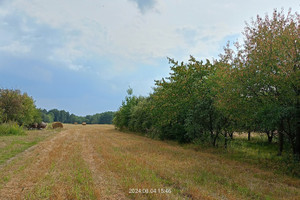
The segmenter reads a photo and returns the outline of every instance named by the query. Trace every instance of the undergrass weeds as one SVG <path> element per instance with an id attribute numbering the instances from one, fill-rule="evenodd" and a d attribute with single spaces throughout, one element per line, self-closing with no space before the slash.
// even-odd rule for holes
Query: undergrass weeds
<path id="1" fill-rule="evenodd" d="M 23 127 L 18 126 L 16 123 L 2 123 L 4 124 L 0 124 L 0 136 L 5 135 L 18 135 L 25 134 L 25 132 L 23 128 Z"/>
<path id="2" fill-rule="evenodd" d="M 36 130 L 24 131 L 23 129 L 21 130 L 25 133 L 20 134 L 0 135 L 0 165 L 4 163 L 11 158 L 31 147 L 35 145 L 39 142 L 43 140 L 47 137 L 51 135 L 57 131 L 45 130 Z"/>
<path id="3" fill-rule="evenodd" d="M 114 146 L 103 150 L 104 145 L 103 143 L 101 153 L 103 156 L 108 153 L 117 157 L 112 163 L 120 163 L 117 165 L 108 167 L 125 181 L 121 183 L 125 191 L 133 187 L 146 188 L 155 185 L 165 188 L 171 188 L 172 194 L 181 199 L 220 199 L 224 198 L 233 199 L 292 199 L 299 196 L 299 179 L 291 178 L 290 179 L 285 176 L 287 174 L 295 177 L 295 171 L 293 175 L 285 168 L 282 168 L 285 159 L 288 163 L 292 163 L 285 158 L 288 154 L 281 156 L 277 156 L 277 144 L 265 142 L 263 136 L 253 134 L 252 140 L 248 143 L 247 138 L 237 137 L 229 143 L 226 150 L 220 141 L 218 149 L 207 144 L 203 145 L 195 144 L 179 144 L 173 141 L 164 141 L 152 140 L 145 137 L 137 136 L 122 133 L 125 135 L 115 135 L 118 139 L 109 138 Z M 147 194 L 131 194 L 130 197 L 136 199 L 144 199 Z M 147 198 L 159 199 L 161 197 L 151 194 Z M 154 176 L 143 172 L 150 169 Z M 293 170 L 297 171 L 297 166 L 291 166 Z M 169 195 L 163 197 L 171 199 L 173 198 Z M 142 176 L 136 174 L 144 174 L 146 178 Z M 273 189 L 281 187 L 280 190 Z"/>
<path id="4" fill-rule="evenodd" d="M 182 146 L 187 149 L 191 148 L 197 151 L 205 152 L 209 153 L 213 153 L 227 159 L 238 161 L 244 163 L 252 164 L 268 170 L 274 171 L 275 173 L 288 175 L 294 177 L 300 178 L 300 162 L 294 158 L 289 146 L 284 146 L 285 150 L 281 156 L 278 156 L 278 145 L 276 140 L 271 143 L 267 142 L 267 138 L 264 134 L 256 133 L 252 135 L 250 142 L 247 139 L 247 137 L 236 134 L 233 140 L 229 141 L 227 149 L 226 150 L 220 142 L 217 148 L 212 147 L 212 146 L 207 144 L 203 144 L 196 142 L 192 144 L 183 144 Z"/>

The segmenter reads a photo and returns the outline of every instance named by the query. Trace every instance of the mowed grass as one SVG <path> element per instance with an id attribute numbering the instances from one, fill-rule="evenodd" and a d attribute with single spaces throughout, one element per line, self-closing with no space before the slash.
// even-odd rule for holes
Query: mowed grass
<path id="1" fill-rule="evenodd" d="M 84 160 L 84 156 L 82 154 L 84 148 L 80 142 L 80 138 L 74 136 L 72 131 L 67 131 L 63 128 L 62 131 L 52 130 L 53 131 L 45 130 L 41 132 L 37 131 L 30 131 L 22 139 L 27 141 L 36 140 L 45 140 L 39 143 L 32 151 L 27 152 L 18 159 L 14 159 L 10 162 L 0 168 L 0 198 L 9 199 L 38 199 L 36 200 L 45 199 L 97 199 L 91 171 Z M 17 138 L 18 142 L 22 138 Z M 46 139 L 47 135 L 51 136 Z"/>
<path id="2" fill-rule="evenodd" d="M 171 142 L 156 141 L 148 138 L 127 133 L 121 133 L 109 128 L 105 135 L 99 132 L 97 143 L 99 153 L 106 161 L 106 167 L 115 174 L 123 190 L 130 199 L 300 199 L 300 181 L 299 179 L 275 173 L 272 169 L 268 170 L 262 169 L 258 166 L 232 159 L 222 155 L 209 152 L 196 151 L 192 148 L 179 146 L 175 143 Z M 164 193 L 171 190 L 171 194 Z"/>
<path id="3" fill-rule="evenodd" d="M 17 135 L 0 135 L 0 165 L 4 163 L 18 154 L 22 152 L 55 133 L 58 130 L 29 130 L 31 131 L 26 131 L 25 134 Z"/>
<path id="4" fill-rule="evenodd" d="M 93 182 L 92 175 L 88 167 L 85 163 L 81 154 L 82 148 L 79 144 L 75 144 L 71 147 L 73 154 L 69 155 L 64 155 L 62 160 L 57 160 L 52 162 L 51 166 L 47 172 L 46 176 L 40 179 L 36 185 L 31 190 L 27 192 L 25 199 L 31 200 L 52 199 L 87 199 L 92 200 L 97 199 L 94 188 L 95 187 Z"/>
<path id="5" fill-rule="evenodd" d="M 36 148 L 17 159 L 13 160 L 1 168 L 0 179 L 0 197 L 14 199 L 171 199 L 218 199 L 283 199 L 300 199 L 300 179 L 276 172 L 273 168 L 266 168 L 256 163 L 240 158 L 234 158 L 229 155 L 238 155 L 248 148 L 253 148 L 252 155 L 254 160 L 255 151 L 253 147 L 245 144 L 238 146 L 241 141 L 237 138 L 236 148 L 230 143 L 232 149 L 225 153 L 218 149 L 199 147 L 195 149 L 195 145 L 179 145 L 175 142 L 155 140 L 129 133 L 118 132 L 112 125 L 66 125 L 66 129 L 39 143 Z"/>
<path id="6" fill-rule="evenodd" d="M 272 142 L 273 143 L 268 143 L 266 134 L 262 133 L 252 133 L 250 142 L 248 139 L 246 133 L 234 133 L 234 139 L 229 141 L 227 150 L 225 149 L 222 141 L 219 142 L 219 148 L 213 148 L 210 146 L 198 144 L 193 144 L 181 145 L 185 148 L 190 148 L 199 151 L 214 154 L 220 156 L 224 158 L 254 165 L 263 169 L 275 172 L 277 174 L 283 174 L 291 176 L 300 178 L 300 162 L 294 159 L 291 151 L 291 147 L 287 146 L 284 146 L 284 151 L 282 156 L 278 156 L 278 144 L 275 137 Z"/>

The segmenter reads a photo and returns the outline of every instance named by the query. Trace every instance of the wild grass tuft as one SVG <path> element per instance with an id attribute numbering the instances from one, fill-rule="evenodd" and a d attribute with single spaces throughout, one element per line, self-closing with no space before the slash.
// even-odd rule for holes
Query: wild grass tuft
<path id="1" fill-rule="evenodd" d="M 18 126 L 16 123 L 12 123 L 13 122 L 9 123 L 6 123 L 0 124 L 0 135 L 18 135 L 25 134 L 25 132 L 23 128 L 23 127 Z"/>

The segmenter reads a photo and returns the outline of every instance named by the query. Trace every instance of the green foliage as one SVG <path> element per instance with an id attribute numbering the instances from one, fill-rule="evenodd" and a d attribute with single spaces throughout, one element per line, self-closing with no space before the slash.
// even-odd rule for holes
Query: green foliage
<path id="1" fill-rule="evenodd" d="M 120 108 L 115 114 L 114 118 L 113 119 L 113 123 L 116 127 L 120 129 L 129 128 L 130 121 L 132 118 L 131 114 L 132 116 L 133 109 L 138 103 L 144 99 L 143 97 L 137 97 L 133 95 L 132 94 L 132 90 L 130 87 L 127 91 L 127 92 L 129 96 L 127 96 L 125 97 L 125 101 L 122 102 L 122 106 Z"/>
<path id="2" fill-rule="evenodd" d="M 143 133 L 148 133 L 152 125 L 152 118 L 150 110 L 151 103 L 150 98 L 141 98 L 141 99 L 136 106 L 133 107 L 131 111 L 131 119 L 128 126 L 130 130 Z"/>
<path id="3" fill-rule="evenodd" d="M 42 116 L 42 120 L 45 122 L 50 123 L 57 121 L 64 123 L 74 123 L 76 122 L 80 124 L 83 122 L 85 122 L 89 124 L 112 124 L 112 120 L 113 118 L 114 112 L 108 111 L 109 112 L 98 113 L 94 115 L 88 115 L 84 117 L 82 116 L 77 116 L 73 114 L 70 114 L 64 110 L 53 109 L 48 111 L 44 109 L 40 111 Z"/>
<path id="4" fill-rule="evenodd" d="M 196 61 L 195 58 L 191 57 L 189 63 L 185 64 L 176 62 L 169 58 L 170 63 L 174 65 L 171 68 L 172 72 L 170 74 L 171 76 L 156 82 L 157 87 L 152 95 L 154 105 L 152 110 L 155 117 L 154 126 L 160 130 L 160 138 L 165 139 L 174 139 L 183 142 L 188 142 L 193 140 L 206 134 L 211 134 L 212 138 L 215 137 L 221 126 L 220 115 L 213 105 L 214 99 L 214 95 L 212 89 L 213 85 L 211 81 L 210 81 L 215 72 L 215 66 L 207 60 L 206 63 Z"/>
<path id="5" fill-rule="evenodd" d="M 132 131 L 142 132 L 161 139 L 167 139 L 176 140 L 180 142 L 189 142 L 200 137 L 205 137 L 209 133 L 211 137 L 211 142 L 215 145 L 216 140 L 223 129 L 222 128 L 226 127 L 225 118 L 214 106 L 213 102 L 215 101 L 212 87 L 214 87 L 213 83 L 211 79 L 214 75 L 216 70 L 214 65 L 208 61 L 205 63 L 197 61 L 192 56 L 188 64 L 175 62 L 174 60 L 170 59 L 172 73 L 170 73 L 170 77 L 156 81 L 156 87 L 151 95 L 147 98 L 131 96 L 127 96 L 115 116 L 114 121 L 116 127 L 122 129 L 127 128 Z"/>
<path id="6" fill-rule="evenodd" d="M 240 128 L 247 131 L 251 130 L 266 131 L 271 131 L 278 130 L 279 134 L 285 135 L 289 140 L 294 152 L 296 152 L 296 137 L 300 137 L 300 132 L 296 133 L 296 126 L 297 122 L 296 115 L 296 108 L 299 103 L 300 73 L 300 59 L 299 48 L 300 44 L 299 35 L 299 20 L 300 16 L 296 13 L 292 15 L 290 10 L 287 16 L 275 10 L 271 18 L 267 15 L 263 18 L 259 17 L 246 26 L 244 34 L 246 39 L 242 47 L 236 43 L 236 50 L 231 50 L 228 45 L 218 64 L 220 67 L 218 75 L 217 106 L 219 108 L 237 122 Z"/>
<path id="7" fill-rule="evenodd" d="M 9 122 L 11 123 L 6 123 L 0 124 L 0 135 L 17 135 L 24 134 L 25 132 L 23 128 L 23 127 L 18 126 L 16 123 Z"/>
<path id="8" fill-rule="evenodd" d="M 299 20 L 300 16 L 296 13 L 292 15 L 290 10 L 286 17 L 283 12 L 275 10 L 272 16 L 258 17 L 250 23 L 246 25 L 244 34 L 245 38 L 243 45 L 235 43 L 235 49 L 230 48 L 229 42 L 219 59 L 212 63 L 208 60 L 204 62 L 191 57 L 188 63 L 182 63 L 169 59 L 171 66 L 170 76 L 154 82 L 156 86 L 151 96 L 144 98 L 138 98 L 132 95 L 132 88 L 127 89 L 128 95 L 114 118 L 115 127 L 122 129 L 126 128 L 133 131 L 143 132 L 161 139 L 169 139 L 184 142 L 198 141 L 203 142 L 209 142 L 216 146 L 219 141 L 223 140 L 226 148 L 229 139 L 229 135 L 235 131 L 258 131 L 268 133 L 276 132 L 275 136 L 279 136 L 280 154 L 284 143 L 288 143 L 294 152 L 300 154 L 300 127 L 296 128 L 300 120 L 296 118 L 300 108 L 300 59 Z"/>
<path id="9" fill-rule="evenodd" d="M 28 126 L 29 125 L 35 122 L 41 122 L 41 117 L 39 112 L 36 108 L 35 103 L 34 105 L 34 100 L 25 93 L 22 94 L 19 90 L 0 89 L 0 111 L 1 115 L 0 119 L 0 123 L 6 123 L 12 121 L 12 122 L 16 122 L 20 125 Z"/>

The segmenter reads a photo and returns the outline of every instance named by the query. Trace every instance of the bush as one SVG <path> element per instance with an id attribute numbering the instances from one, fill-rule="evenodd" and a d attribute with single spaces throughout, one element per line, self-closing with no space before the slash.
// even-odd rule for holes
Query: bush
<path id="1" fill-rule="evenodd" d="M 23 128 L 23 127 L 18 126 L 16 123 L 2 123 L 4 124 L 0 124 L 0 135 L 17 135 L 24 134 L 25 132 Z"/>
<path id="2" fill-rule="evenodd" d="M 16 122 L 21 126 L 28 126 L 34 123 L 39 123 L 42 121 L 41 118 L 41 114 L 38 109 L 36 109 L 33 98 L 28 95 L 27 93 L 23 93 L 22 94 L 20 90 L 0 89 L 0 123 L 7 123 L 11 121 Z"/>

